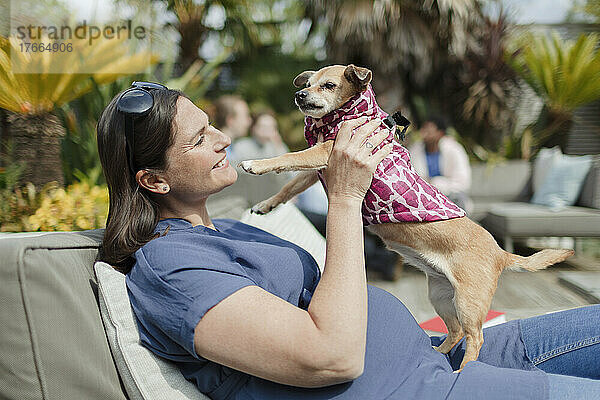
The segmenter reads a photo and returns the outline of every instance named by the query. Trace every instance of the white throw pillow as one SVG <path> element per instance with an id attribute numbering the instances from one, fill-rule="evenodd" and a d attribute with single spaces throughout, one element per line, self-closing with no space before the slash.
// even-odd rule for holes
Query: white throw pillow
<path id="1" fill-rule="evenodd" d="M 130 304 L 125 282 L 125 275 L 115 270 L 109 265 L 103 262 L 96 262 L 94 266 L 98 283 L 101 314 L 113 356 L 118 370 L 130 400 L 165 400 L 210 400 L 207 396 L 201 393 L 194 384 L 186 380 L 177 367 L 171 362 L 157 356 L 149 350 L 141 345 L 136 321 Z"/>
<path id="2" fill-rule="evenodd" d="M 562 152 L 559 146 L 556 146 L 551 148 L 542 148 L 538 153 L 533 164 L 533 180 L 532 184 L 533 193 L 537 192 L 543 184 L 548 173 L 556 162 L 560 160 L 562 156 Z"/>
<path id="3" fill-rule="evenodd" d="M 552 167 L 546 175 L 542 184 L 534 193 L 530 203 L 548 206 L 557 211 L 566 207 L 574 205 L 578 198 L 585 178 L 591 166 L 592 161 L 592 157 L 588 155 L 580 156 L 575 156 L 561 155 L 559 159 L 553 163 Z"/>

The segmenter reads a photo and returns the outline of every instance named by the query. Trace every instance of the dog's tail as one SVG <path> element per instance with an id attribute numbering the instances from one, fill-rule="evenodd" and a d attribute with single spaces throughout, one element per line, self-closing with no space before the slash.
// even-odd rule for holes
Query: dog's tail
<path id="1" fill-rule="evenodd" d="M 574 254 L 574 251 L 569 249 L 544 249 L 528 257 L 525 257 L 509 253 L 506 253 L 508 260 L 506 269 L 513 270 L 524 269 L 530 271 L 535 271 L 540 270 L 557 263 L 563 261 Z"/>

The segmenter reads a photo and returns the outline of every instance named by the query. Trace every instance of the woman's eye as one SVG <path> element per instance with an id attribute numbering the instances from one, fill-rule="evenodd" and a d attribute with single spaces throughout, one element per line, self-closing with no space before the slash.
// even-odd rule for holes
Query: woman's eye
<path id="1" fill-rule="evenodd" d="M 194 147 L 195 147 L 201 144 L 204 140 L 204 135 L 201 135 L 199 139 L 194 145 Z"/>
<path id="2" fill-rule="evenodd" d="M 327 89 L 331 89 L 330 90 L 335 88 L 336 86 L 335 84 L 331 82 L 328 82 L 324 84 L 323 87 Z"/>

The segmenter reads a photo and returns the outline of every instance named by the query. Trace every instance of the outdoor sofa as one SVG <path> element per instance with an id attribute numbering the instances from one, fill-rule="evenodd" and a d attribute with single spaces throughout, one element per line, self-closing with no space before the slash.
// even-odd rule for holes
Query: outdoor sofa
<path id="1" fill-rule="evenodd" d="M 127 298 L 123 275 L 102 263 L 94 265 L 104 230 L 92 230 L 83 232 L 6 234 L 0 235 L 0 400 L 68 400 L 99 399 L 108 400 L 139 399 L 199 400 L 208 399 L 186 380 L 172 364 L 158 358 L 139 344 L 133 315 Z M 238 197 L 218 197 L 207 205 L 212 216 L 240 219 L 294 242 L 311 252 L 321 267 L 324 263 L 325 240 L 293 205 L 284 205 L 266 216 L 251 215 L 246 208 L 248 200 Z"/>
<path id="2" fill-rule="evenodd" d="M 496 165 L 476 164 L 472 165 L 472 185 L 470 195 L 474 202 L 474 209 L 470 217 L 478 222 L 497 238 L 507 251 L 513 251 L 513 239 L 535 237 L 574 237 L 577 245 L 577 238 L 588 237 L 600 237 L 600 155 L 595 155 L 575 204 L 557 210 L 547 206 L 532 204 L 534 167 L 530 162 L 522 160 L 513 160 L 500 163 Z"/>

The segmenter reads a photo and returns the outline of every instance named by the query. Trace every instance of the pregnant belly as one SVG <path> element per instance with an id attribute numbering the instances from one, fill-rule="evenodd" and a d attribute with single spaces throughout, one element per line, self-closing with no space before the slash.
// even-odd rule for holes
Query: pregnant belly
<path id="1" fill-rule="evenodd" d="M 430 339 L 418 325 L 412 315 L 398 299 L 389 293 L 376 287 L 368 286 L 368 314 L 367 343 L 364 373 L 352 382 L 320 388 L 309 389 L 287 386 L 252 377 L 234 398 L 239 399 L 255 398 L 266 399 L 384 399 L 397 390 L 415 370 L 419 365 L 425 354 L 439 355 L 440 363 L 449 367 L 444 357 L 432 349 Z"/>

